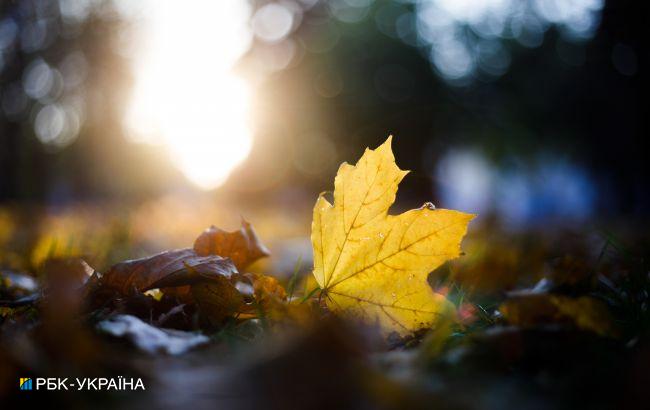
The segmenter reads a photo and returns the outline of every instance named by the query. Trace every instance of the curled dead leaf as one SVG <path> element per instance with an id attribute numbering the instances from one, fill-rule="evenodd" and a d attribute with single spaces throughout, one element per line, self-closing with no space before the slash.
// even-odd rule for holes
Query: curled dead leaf
<path id="1" fill-rule="evenodd" d="M 199 256 L 218 255 L 224 257 L 230 258 L 233 262 L 237 269 L 242 270 L 260 258 L 271 255 L 269 251 L 260 241 L 250 223 L 242 219 L 242 225 L 240 229 L 232 232 L 228 232 L 214 226 L 207 229 L 197 238 L 194 244 L 194 249 Z"/>
<path id="2" fill-rule="evenodd" d="M 286 310 L 287 292 L 276 278 L 262 274 L 252 273 L 247 273 L 241 276 L 247 283 L 242 282 L 238 283 L 238 289 L 248 296 L 248 300 L 254 303 L 249 303 L 242 307 L 240 314 L 240 318 L 248 318 L 257 317 L 261 314 L 275 318 L 284 315 L 279 313 Z"/>
<path id="3" fill-rule="evenodd" d="M 244 312 L 246 294 L 236 287 L 248 279 L 251 291 L 248 302 L 257 294 L 259 298 L 265 297 L 286 298 L 286 293 L 280 284 L 275 279 L 261 275 L 253 276 L 253 280 L 238 274 L 235 264 L 244 267 L 263 256 L 268 255 L 268 250 L 260 243 L 251 226 L 245 220 L 241 229 L 235 232 L 226 232 L 214 227 L 207 230 L 198 238 L 193 249 L 182 249 L 163 252 L 149 257 L 121 262 L 113 266 L 103 275 L 93 275 L 86 290 L 87 299 L 96 302 L 91 305 L 95 307 L 108 299 L 114 298 L 116 293 L 123 296 L 125 300 L 136 300 L 138 295 L 153 289 L 159 289 L 177 303 L 181 303 L 198 307 L 202 317 L 211 325 L 220 325 L 226 318 Z M 163 303 L 161 296 L 157 302 Z"/>
<path id="4" fill-rule="evenodd" d="M 163 252 L 153 256 L 119 263 L 110 268 L 101 278 L 102 287 L 116 291 L 123 294 L 127 294 L 134 288 L 141 292 L 156 288 L 175 287 L 189 285 L 204 280 L 209 280 L 223 278 L 229 278 L 237 272 L 231 261 L 216 255 L 206 256 L 198 256 L 193 249 L 182 249 Z"/>
<path id="5" fill-rule="evenodd" d="M 260 304 L 265 304 L 271 299 L 282 301 L 286 300 L 287 296 L 286 290 L 284 288 L 277 279 L 271 276 L 260 274 L 248 273 L 245 275 L 251 282 L 253 287 L 255 298 Z"/>

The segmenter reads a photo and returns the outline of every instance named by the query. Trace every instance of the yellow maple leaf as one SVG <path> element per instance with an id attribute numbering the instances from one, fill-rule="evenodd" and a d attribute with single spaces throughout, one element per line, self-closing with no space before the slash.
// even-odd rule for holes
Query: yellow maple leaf
<path id="1" fill-rule="evenodd" d="M 376 150 L 367 149 L 355 166 L 343 162 L 335 179 L 334 202 L 333 206 L 321 193 L 314 208 L 311 238 L 314 252 L 314 276 L 324 295 L 328 306 L 333 312 L 344 312 L 372 323 L 378 323 L 384 331 L 406 334 L 419 329 L 433 326 L 439 317 L 453 312 L 453 305 L 441 295 L 433 292 L 427 281 L 428 274 L 446 261 L 460 255 L 460 243 L 467 230 L 467 226 L 473 215 L 452 210 L 436 209 L 431 205 L 408 211 L 396 216 L 387 215 L 389 208 L 394 203 L 399 183 L 408 172 L 399 169 L 395 162 L 390 137 Z"/>

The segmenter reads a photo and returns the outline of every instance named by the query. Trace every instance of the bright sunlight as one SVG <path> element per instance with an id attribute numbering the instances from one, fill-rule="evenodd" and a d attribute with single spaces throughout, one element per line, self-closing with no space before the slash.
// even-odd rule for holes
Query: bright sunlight
<path id="1" fill-rule="evenodd" d="M 251 10 L 247 2 L 239 0 L 192 0 L 180 2 L 169 0 L 158 1 L 149 0 L 141 14 L 141 24 L 137 27 L 141 40 L 133 54 L 135 82 L 126 120 L 131 139 L 141 142 L 163 145 L 174 163 L 191 182 L 204 189 L 213 189 L 223 184 L 234 167 L 246 158 L 251 148 L 252 139 L 249 121 L 250 96 L 247 84 L 232 72 L 234 64 L 249 47 L 252 36 L 247 25 Z"/>

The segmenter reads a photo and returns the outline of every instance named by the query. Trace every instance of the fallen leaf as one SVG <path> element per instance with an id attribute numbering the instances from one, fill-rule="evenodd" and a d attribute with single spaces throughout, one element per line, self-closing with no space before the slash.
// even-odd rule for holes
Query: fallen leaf
<path id="1" fill-rule="evenodd" d="M 403 335 L 419 329 L 429 327 L 441 316 L 453 311 L 453 305 L 441 295 L 434 293 L 427 282 L 428 274 L 446 261 L 459 256 L 461 241 L 466 232 L 468 223 L 475 216 L 452 210 L 436 209 L 431 204 L 394 216 L 386 214 L 394 201 L 399 183 L 408 172 L 397 168 L 391 148 L 391 137 L 376 150 L 367 150 L 355 166 L 344 163 L 340 166 L 335 180 L 334 205 L 330 204 L 321 193 L 314 208 L 311 239 L 314 252 L 314 275 L 325 296 L 328 307 L 335 312 L 345 312 L 370 322 L 376 322 L 387 332 L 395 331 Z"/>
<path id="2" fill-rule="evenodd" d="M 238 282 L 238 290 L 243 294 L 250 296 L 255 302 L 247 305 L 240 311 L 240 318 L 258 317 L 262 311 L 265 316 L 273 316 L 274 319 L 284 315 L 287 310 L 287 292 L 277 279 L 273 277 L 256 273 L 247 273 L 242 276 L 250 283 Z"/>
<path id="3" fill-rule="evenodd" d="M 226 318 L 234 315 L 244 303 L 243 295 L 225 278 L 222 280 L 201 282 L 191 286 L 191 293 L 199 308 L 203 316 L 212 325 L 220 325 Z"/>
<path id="4" fill-rule="evenodd" d="M 156 288 L 178 287 L 195 283 L 202 280 L 218 279 L 222 277 L 229 278 L 237 271 L 230 260 L 217 256 L 198 256 L 193 249 L 182 249 L 164 252 L 153 256 L 119 263 L 110 268 L 101 278 L 102 287 L 126 294 L 135 288 L 141 292 Z"/>
<path id="5" fill-rule="evenodd" d="M 612 317 L 604 303 L 589 296 L 582 296 L 575 298 L 567 296 L 542 293 L 533 293 L 525 294 L 521 293 L 514 296 L 502 303 L 499 307 L 499 311 L 508 323 L 526 328 L 552 324 L 571 324 L 580 329 L 594 332 L 602 336 L 615 336 L 616 332 Z"/>
<path id="6" fill-rule="evenodd" d="M 263 305 L 272 299 L 282 301 L 287 300 L 287 292 L 277 279 L 271 276 L 260 274 L 250 273 L 245 275 L 252 283 L 255 297 L 258 302 Z"/>
<path id="7" fill-rule="evenodd" d="M 128 315 L 118 315 L 97 324 L 98 330 L 113 336 L 130 340 L 137 347 L 146 352 L 154 354 L 160 352 L 175 355 L 183 353 L 197 346 L 208 343 L 209 339 L 207 336 L 197 333 L 168 329 L 157 328 L 146 323 L 134 316 Z"/>
<path id="8" fill-rule="evenodd" d="M 260 258 L 271 255 L 269 251 L 260 241 L 251 225 L 246 221 L 242 219 L 242 226 L 238 231 L 228 232 L 214 226 L 207 229 L 197 238 L 194 244 L 194 249 L 199 256 L 216 255 L 230 258 L 236 267 L 241 271 Z"/>

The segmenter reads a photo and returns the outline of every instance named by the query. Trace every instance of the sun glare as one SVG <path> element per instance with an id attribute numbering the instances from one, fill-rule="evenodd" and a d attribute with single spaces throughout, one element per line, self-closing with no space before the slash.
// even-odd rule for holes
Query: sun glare
<path id="1" fill-rule="evenodd" d="M 247 1 L 239 0 L 187 0 L 182 2 L 170 0 L 149 0 L 145 9 L 141 10 L 140 40 L 133 55 L 135 82 L 126 120 L 131 140 L 164 145 L 172 161 L 188 179 L 203 189 L 213 189 L 224 183 L 231 171 L 246 158 L 251 148 L 252 138 L 249 116 L 250 96 L 247 84 L 233 73 L 233 66 L 250 45 L 251 33 L 248 24 L 251 11 Z"/>

